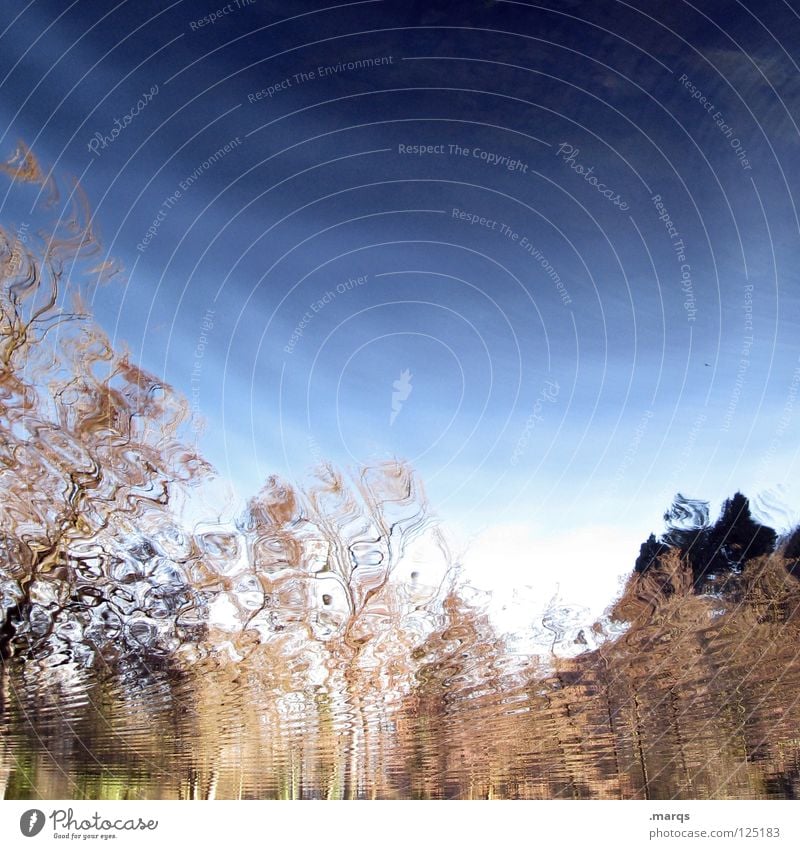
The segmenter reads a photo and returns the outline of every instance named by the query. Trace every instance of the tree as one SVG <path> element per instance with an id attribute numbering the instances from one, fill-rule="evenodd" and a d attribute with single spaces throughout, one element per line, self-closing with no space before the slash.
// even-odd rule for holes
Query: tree
<path id="1" fill-rule="evenodd" d="M 165 557 L 151 537 L 175 522 L 169 506 L 180 485 L 197 479 L 210 469 L 179 437 L 188 416 L 188 405 L 167 385 L 133 364 L 127 355 L 114 350 L 107 336 L 91 321 L 82 301 L 90 287 L 106 283 L 115 268 L 109 261 L 96 261 L 101 250 L 78 188 L 70 213 L 62 215 L 56 230 L 23 239 L 0 228 L 0 527 L 0 654 L 10 657 L 15 640 L 25 640 L 32 652 L 68 651 L 86 644 L 137 645 L 147 651 L 173 639 L 178 610 L 202 601 L 192 589 L 179 561 Z M 42 171 L 26 149 L 19 165 L 4 169 L 23 182 L 43 181 Z"/>

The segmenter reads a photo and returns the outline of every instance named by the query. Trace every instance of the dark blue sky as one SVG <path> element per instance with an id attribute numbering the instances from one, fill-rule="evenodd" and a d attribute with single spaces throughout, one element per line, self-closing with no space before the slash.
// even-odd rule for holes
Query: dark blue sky
<path id="1" fill-rule="evenodd" d="M 649 531 L 676 491 L 717 501 L 739 487 L 752 494 L 790 485 L 797 476 L 798 414 L 798 79 L 800 8 L 790 2 L 594 3 L 426 2 L 289 3 L 15 2 L 4 3 L 0 57 L 2 154 L 23 138 L 58 178 L 80 177 L 107 252 L 125 265 L 128 283 L 99 289 L 93 306 L 99 322 L 142 363 L 188 395 L 208 422 L 200 447 L 245 496 L 275 471 L 297 480 L 321 457 L 348 465 L 396 455 L 414 460 L 436 508 L 464 528 L 520 522 L 565 534 L 595 525 Z M 26 213 L 5 203 L 12 225 Z"/>

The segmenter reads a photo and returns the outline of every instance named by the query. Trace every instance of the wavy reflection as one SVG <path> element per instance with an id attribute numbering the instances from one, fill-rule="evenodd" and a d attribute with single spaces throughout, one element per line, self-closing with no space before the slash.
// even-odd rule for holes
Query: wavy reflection
<path id="1" fill-rule="evenodd" d="M 76 189 L 66 211 L 49 231 L 0 230 L 0 516 L 0 654 L 0 787 L 5 798 L 477 798 L 689 798 L 796 797 L 800 791 L 798 616 L 798 532 L 785 542 L 753 517 L 747 498 L 737 492 L 712 523 L 707 503 L 678 496 L 666 515 L 667 531 L 646 541 L 622 595 L 588 640 L 567 609 L 553 608 L 533 625 L 558 643 L 571 634 L 576 656 L 519 656 L 493 625 L 482 595 L 464 583 L 414 471 L 400 461 L 365 467 L 350 476 L 323 464 L 306 487 L 270 477 L 233 522 L 186 522 L 182 504 L 214 471 L 189 443 L 190 406 L 172 388 L 116 350 L 84 306 L 92 289 L 119 276 L 91 229 L 89 210 Z M 2 169 L 16 184 L 43 189 L 43 209 L 58 203 L 58 192 L 30 151 L 22 144 Z"/>

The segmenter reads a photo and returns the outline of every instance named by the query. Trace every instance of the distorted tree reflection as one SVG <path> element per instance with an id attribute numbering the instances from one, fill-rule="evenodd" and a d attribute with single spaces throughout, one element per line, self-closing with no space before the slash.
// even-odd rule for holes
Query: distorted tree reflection
<path id="1" fill-rule="evenodd" d="M 94 287 L 121 280 L 90 228 L 91 217 L 76 188 L 55 230 L 0 229 L 0 738 L 0 785 L 7 796 L 303 797 L 730 798 L 798 794 L 798 632 L 800 531 L 780 545 L 775 531 L 757 521 L 745 496 L 736 492 L 713 522 L 706 502 L 678 495 L 665 515 L 666 529 L 645 541 L 622 594 L 595 624 L 560 599 L 529 615 L 537 653 L 518 653 L 487 612 L 487 598 L 463 581 L 413 469 L 398 460 L 373 464 L 350 473 L 322 464 L 303 486 L 271 476 L 232 521 L 185 519 L 186 498 L 214 472 L 187 439 L 188 405 L 175 390 L 115 349 L 84 306 Z M 55 210 L 61 200 L 30 151 L 22 145 L 3 170 L 23 189 L 42 190 L 46 209 Z"/>

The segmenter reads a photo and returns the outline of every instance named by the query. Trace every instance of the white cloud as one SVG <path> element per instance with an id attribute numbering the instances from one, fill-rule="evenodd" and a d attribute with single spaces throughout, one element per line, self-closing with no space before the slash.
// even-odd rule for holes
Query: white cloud
<path id="1" fill-rule="evenodd" d="M 643 539 L 640 533 L 611 526 L 587 526 L 568 533 L 549 534 L 526 523 L 504 523 L 490 526 L 459 546 L 457 540 L 467 538 L 456 533 L 453 549 L 461 552 L 460 560 L 465 578 L 474 586 L 492 593 L 490 613 L 497 627 L 504 632 L 523 633 L 533 627 L 541 630 L 541 615 L 555 598 L 558 605 L 581 609 L 579 616 L 580 627 L 588 627 L 599 618 L 619 594 L 624 583 L 631 573 Z"/>

